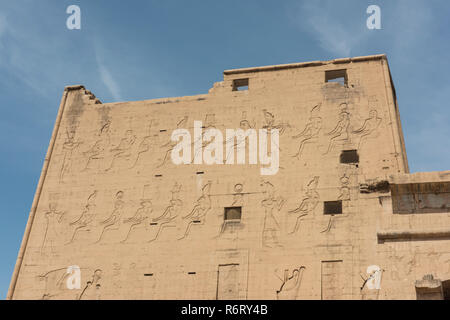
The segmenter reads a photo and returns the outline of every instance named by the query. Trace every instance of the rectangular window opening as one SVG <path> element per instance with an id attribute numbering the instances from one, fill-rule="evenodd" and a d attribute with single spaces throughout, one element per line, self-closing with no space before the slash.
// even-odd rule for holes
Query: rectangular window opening
<path id="1" fill-rule="evenodd" d="M 144 274 L 145 277 L 149 277 L 153 276 L 153 273 L 148 273 Z"/>
<path id="2" fill-rule="evenodd" d="M 241 221 L 242 207 L 228 207 L 224 209 L 224 220 L 227 221 Z"/>
<path id="3" fill-rule="evenodd" d="M 342 201 L 340 200 L 338 201 L 325 201 L 324 204 L 324 214 L 327 215 L 331 215 L 342 214 Z"/>
<path id="4" fill-rule="evenodd" d="M 357 150 L 343 150 L 340 156 L 340 163 L 348 164 L 352 164 L 359 163 L 359 156 Z"/>
<path id="5" fill-rule="evenodd" d="M 244 91 L 249 89 L 249 78 L 244 78 L 242 79 L 237 79 L 233 80 L 233 91 Z"/>
<path id="6" fill-rule="evenodd" d="M 343 86 L 347 86 L 348 82 L 347 71 L 346 69 L 341 69 L 343 70 L 335 70 L 325 71 L 325 82 L 327 83 L 332 82 L 341 84 Z"/>

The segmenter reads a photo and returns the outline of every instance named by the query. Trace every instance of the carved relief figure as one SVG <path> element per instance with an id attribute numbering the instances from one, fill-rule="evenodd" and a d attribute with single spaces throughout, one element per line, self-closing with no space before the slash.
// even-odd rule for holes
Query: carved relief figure
<path id="1" fill-rule="evenodd" d="M 196 140 L 192 142 L 192 146 L 194 147 L 194 151 L 192 159 L 192 163 L 194 160 L 211 142 L 212 141 L 206 141 L 205 136 L 209 129 L 214 129 L 216 128 L 215 123 L 216 122 L 215 118 L 215 114 L 206 114 L 202 132 L 200 136 Z"/>
<path id="2" fill-rule="evenodd" d="M 193 224 L 204 224 L 206 215 L 210 211 L 211 207 L 211 200 L 210 191 L 212 183 L 211 181 L 207 181 L 209 182 L 203 186 L 202 190 L 202 194 L 197 200 L 192 211 L 186 216 L 182 219 L 188 219 L 186 230 L 183 236 L 178 240 L 184 239 L 188 235 Z"/>
<path id="3" fill-rule="evenodd" d="M 286 201 L 281 197 L 275 197 L 275 188 L 271 183 L 266 181 L 261 184 L 263 188 L 264 199 L 262 200 L 261 204 L 265 211 L 262 238 L 262 242 L 263 246 L 271 248 L 276 247 L 281 247 L 278 240 L 278 235 L 280 228 L 279 224 L 274 214 L 274 210 L 280 211 Z"/>
<path id="4" fill-rule="evenodd" d="M 109 217 L 103 221 L 99 222 L 101 223 L 99 224 L 104 226 L 99 238 L 96 242 L 96 243 L 100 242 L 102 238 L 106 231 L 114 230 L 118 230 L 120 228 L 121 222 L 121 216 L 123 215 L 124 207 L 124 200 L 123 202 L 124 192 L 120 191 L 116 193 L 115 198 L 114 207 L 113 211 Z"/>
<path id="5" fill-rule="evenodd" d="M 303 274 L 306 267 L 302 266 L 298 268 L 293 270 L 290 275 L 288 269 L 284 270 L 283 278 L 281 279 L 282 283 L 280 289 L 276 291 L 277 300 L 296 300 L 301 283 Z"/>
<path id="6" fill-rule="evenodd" d="M 98 135 L 99 136 L 97 140 L 91 148 L 82 154 L 87 158 L 86 164 L 83 170 L 88 170 L 90 165 L 92 161 L 103 160 L 106 156 L 107 150 L 110 145 L 110 132 L 109 134 L 110 129 L 111 121 L 107 120 L 102 126 Z"/>
<path id="7" fill-rule="evenodd" d="M 134 162 L 134 163 L 131 168 L 134 168 L 137 164 L 142 154 L 146 153 L 146 152 L 150 151 L 152 145 L 151 142 L 152 137 L 151 134 L 152 121 L 151 120 L 148 131 L 148 135 L 143 138 L 138 147 L 136 159 Z"/>
<path id="8" fill-rule="evenodd" d="M 303 150 L 306 144 L 309 144 L 318 142 L 320 132 L 322 128 L 322 118 L 319 116 L 321 104 L 317 104 L 311 111 L 311 115 L 307 124 L 302 132 L 292 137 L 295 139 L 301 138 L 297 153 L 293 157 L 300 159 Z"/>
<path id="9" fill-rule="evenodd" d="M 306 188 L 306 197 L 303 199 L 298 207 L 288 212 L 290 214 L 296 214 L 297 216 L 295 225 L 292 232 L 289 233 L 292 234 L 298 231 L 300 225 L 301 219 L 309 214 L 313 213 L 319 202 L 320 197 L 317 191 L 318 182 L 320 177 L 316 176 L 309 182 Z"/>
<path id="10" fill-rule="evenodd" d="M 44 237 L 41 249 L 42 254 L 45 247 L 50 247 L 52 253 L 53 251 L 55 242 L 60 239 L 60 235 L 59 231 L 61 222 L 65 212 L 57 211 L 57 204 L 52 201 L 49 205 L 49 209 L 46 213 L 45 211 L 46 226 L 44 234 Z"/>
<path id="11" fill-rule="evenodd" d="M 132 231 L 138 228 L 143 228 L 141 227 L 147 228 L 147 219 L 149 219 L 153 211 L 153 207 L 151 199 L 149 199 L 149 185 L 144 186 L 143 196 L 140 203 L 140 206 L 134 215 L 131 217 L 123 220 L 124 224 L 130 225 L 127 233 L 125 239 L 120 242 L 124 243 L 127 241 Z"/>
<path id="12" fill-rule="evenodd" d="M 263 109 L 264 117 L 264 123 L 262 128 L 267 130 L 269 131 L 272 129 L 278 129 L 281 136 L 285 131 L 286 129 L 287 128 L 291 126 L 287 123 L 280 123 L 276 124 L 276 122 L 274 114 L 269 112 L 265 109 Z"/>
<path id="13" fill-rule="evenodd" d="M 354 131 L 353 130 L 353 134 L 361 136 L 360 137 L 358 148 L 359 148 L 364 140 L 368 138 L 372 133 L 376 132 L 380 125 L 382 121 L 382 118 L 378 117 L 378 114 L 376 110 L 371 110 L 369 114 L 369 118 L 366 119 L 362 127 Z"/>
<path id="14" fill-rule="evenodd" d="M 327 133 L 327 135 L 331 136 L 328 148 L 325 154 L 328 154 L 333 148 L 337 143 L 344 143 L 348 141 L 349 139 L 349 135 L 350 115 L 346 109 L 342 109 L 341 113 L 340 113 L 338 122 L 336 126 L 331 132 Z"/>
<path id="15" fill-rule="evenodd" d="M 175 183 L 171 192 L 172 196 L 169 204 L 166 208 L 162 215 L 153 219 L 152 221 L 159 224 L 159 227 L 154 239 L 150 240 L 149 242 L 156 240 L 161 232 L 165 228 L 172 227 L 176 227 L 176 220 L 183 206 L 183 202 L 180 198 L 179 194 L 182 186 Z"/>
<path id="16" fill-rule="evenodd" d="M 246 135 L 242 136 L 233 137 L 232 140 L 226 140 L 225 143 L 226 144 L 234 140 L 233 146 L 228 152 L 226 157 L 226 161 L 230 160 L 230 156 L 234 156 L 235 152 L 236 151 L 241 148 L 244 148 L 246 145 Z M 246 118 L 246 114 L 247 113 L 243 112 L 242 119 L 239 124 L 239 128 L 245 132 L 246 131 L 254 128 Z"/>
<path id="17" fill-rule="evenodd" d="M 63 155 L 62 166 L 60 172 L 59 178 L 61 183 L 64 179 L 64 176 L 71 170 L 72 164 L 72 157 L 74 150 L 83 142 L 79 142 L 75 141 L 75 137 L 76 131 L 75 127 L 71 127 L 66 130 L 66 139 L 64 143 L 63 144 Z"/>
<path id="18" fill-rule="evenodd" d="M 172 141 L 169 137 L 169 141 L 161 146 L 161 148 L 165 148 L 166 150 L 164 154 L 163 160 L 162 160 L 161 164 L 158 165 L 158 168 L 163 166 L 166 162 L 170 155 L 173 149 L 178 143 L 178 141 Z M 182 129 L 186 127 L 186 124 L 188 120 L 188 116 L 184 116 L 180 121 L 178 121 L 176 128 L 178 129 Z"/>
<path id="19" fill-rule="evenodd" d="M 131 157 L 131 149 L 134 144 L 136 140 L 136 136 L 134 135 L 132 130 L 127 130 L 124 137 L 121 140 L 118 146 L 110 150 L 112 151 L 113 157 L 110 166 L 106 171 L 107 171 L 111 170 L 114 166 L 116 160 L 118 159 L 125 158 L 127 159 Z"/>
<path id="20" fill-rule="evenodd" d="M 52 270 L 44 274 L 38 276 L 39 280 L 45 282 L 44 292 L 41 298 L 43 300 L 60 299 L 64 296 L 67 298 L 76 299 L 76 294 L 73 290 L 68 290 L 66 283 L 70 273 L 67 273 L 67 268 L 57 268 L 59 269 Z"/>
<path id="21" fill-rule="evenodd" d="M 94 221 L 96 214 L 95 209 L 96 211 L 96 206 L 95 202 L 97 194 L 97 191 L 94 191 L 88 198 L 87 202 L 80 217 L 75 221 L 69 224 L 75 228 L 72 235 L 71 239 L 69 243 L 73 242 L 77 233 L 81 231 L 90 231 L 92 225 Z"/>

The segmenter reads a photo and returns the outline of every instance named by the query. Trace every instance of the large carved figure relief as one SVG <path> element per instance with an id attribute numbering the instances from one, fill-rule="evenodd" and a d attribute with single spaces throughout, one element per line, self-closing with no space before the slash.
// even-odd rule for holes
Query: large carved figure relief
<path id="1" fill-rule="evenodd" d="M 294 227 L 290 234 L 296 233 L 299 229 L 302 218 L 303 218 L 309 215 L 314 214 L 314 211 L 318 204 L 320 199 L 319 193 L 317 191 L 319 181 L 319 177 L 317 176 L 310 181 L 306 187 L 305 197 L 303 198 L 298 207 L 287 212 L 290 215 L 295 215 L 295 222 Z"/>
<path id="2" fill-rule="evenodd" d="M 79 147 L 82 142 L 80 141 L 76 141 L 75 137 L 76 133 L 76 127 L 67 127 L 66 132 L 66 138 L 62 146 L 62 151 L 63 155 L 61 167 L 59 177 L 60 182 L 63 182 L 66 174 L 72 170 L 73 154 L 75 150 Z"/>
<path id="3" fill-rule="evenodd" d="M 319 135 L 322 129 L 322 119 L 320 116 L 320 112 L 321 104 L 317 104 L 311 111 L 309 120 L 302 132 L 294 136 L 293 135 L 293 139 L 301 139 L 300 143 L 297 150 L 297 153 L 292 156 L 300 159 L 305 146 L 309 144 L 318 143 L 319 139 Z"/>
<path id="4" fill-rule="evenodd" d="M 363 126 L 358 129 L 351 132 L 355 135 L 359 136 L 358 149 L 360 149 L 363 142 L 367 140 L 370 136 L 372 136 L 376 135 L 378 129 L 383 119 L 379 117 L 378 114 L 377 110 L 373 109 L 369 112 L 369 117 L 365 120 Z"/>
<path id="5" fill-rule="evenodd" d="M 346 102 L 340 105 L 340 112 L 338 122 L 333 130 L 327 133 L 327 136 L 330 136 L 327 151 L 324 153 L 327 154 L 332 151 L 334 147 L 338 145 L 342 145 L 349 142 L 350 136 L 350 132 L 349 128 L 350 124 L 350 114 L 348 111 Z"/>
<path id="6" fill-rule="evenodd" d="M 108 120 L 102 124 L 98 134 L 98 137 L 94 144 L 87 150 L 82 153 L 84 157 L 86 162 L 83 171 L 89 170 L 95 162 L 95 168 L 98 170 L 102 163 L 108 155 L 109 151 L 110 143 L 110 130 L 111 122 L 112 121 Z"/>
<path id="7" fill-rule="evenodd" d="M 123 221 L 123 225 L 126 226 L 127 230 L 125 238 L 120 243 L 125 243 L 129 238 L 133 231 L 137 229 L 143 229 L 148 230 L 148 224 L 152 214 L 153 210 L 153 205 L 149 195 L 150 186 L 146 185 L 143 189 L 143 195 L 140 201 L 140 205 L 132 217 L 126 218 Z"/>
<path id="8" fill-rule="evenodd" d="M 176 227 L 179 221 L 180 213 L 183 207 L 183 202 L 180 198 L 180 194 L 182 186 L 176 182 L 173 187 L 171 191 L 172 195 L 168 205 L 162 214 L 152 220 L 154 224 L 157 228 L 157 231 L 153 239 L 149 240 L 149 242 L 155 241 L 164 229 L 171 227 Z"/>
<path id="9" fill-rule="evenodd" d="M 97 214 L 96 203 L 97 191 L 90 194 L 84 207 L 83 211 L 77 220 L 70 223 L 69 224 L 73 229 L 71 238 L 67 244 L 72 243 L 76 237 L 79 232 L 87 232 L 91 230 L 95 222 L 95 218 Z"/>
<path id="10" fill-rule="evenodd" d="M 148 132 L 146 136 L 142 138 L 142 139 L 139 144 L 137 150 L 137 154 L 131 168 L 134 168 L 139 162 L 142 156 L 151 150 L 152 146 L 152 131 L 151 133 L 152 127 L 152 119 L 148 127 Z"/>
<path id="11" fill-rule="evenodd" d="M 48 210 L 44 213 L 45 221 L 45 228 L 44 235 L 41 248 L 41 254 L 45 254 L 47 252 L 54 253 L 54 247 L 60 240 L 62 235 L 61 230 L 63 217 L 65 216 L 66 212 L 57 210 L 57 204 L 57 198 L 59 195 L 55 193 L 50 193 L 49 200 L 49 206 Z"/>
<path id="12" fill-rule="evenodd" d="M 164 154 L 162 158 L 161 163 L 157 166 L 158 168 L 164 166 L 170 157 L 172 151 L 178 143 L 178 141 L 173 141 L 169 137 L 169 140 L 160 147 L 164 150 Z M 188 116 L 185 116 L 177 122 L 176 129 L 182 129 L 186 128 L 187 123 L 188 119 Z"/>
<path id="13" fill-rule="evenodd" d="M 187 221 L 186 229 L 183 235 L 179 240 L 186 238 L 189 234 L 191 229 L 194 224 L 199 225 L 204 225 L 206 216 L 209 211 L 210 211 L 211 207 L 211 197 L 210 193 L 212 182 L 208 181 L 202 188 L 202 194 L 195 203 L 193 208 L 189 214 L 183 217 L 183 220 Z"/>
<path id="14" fill-rule="evenodd" d="M 270 248 L 279 247 L 283 246 L 279 242 L 278 237 L 279 239 L 280 226 L 277 218 L 275 213 L 280 211 L 284 205 L 285 201 L 281 196 L 277 197 L 275 194 L 275 188 L 270 182 L 266 181 L 261 184 L 263 188 L 263 192 L 264 198 L 261 202 L 261 206 L 263 207 L 264 211 L 264 216 L 262 238 L 262 246 Z"/>
<path id="15" fill-rule="evenodd" d="M 124 191 L 118 191 L 115 196 L 114 207 L 113 211 L 111 213 L 108 218 L 100 222 L 99 224 L 102 228 L 101 233 L 96 243 L 100 242 L 107 231 L 119 230 L 122 221 L 121 218 L 123 215 L 125 202 L 123 201 L 124 195 Z"/>
<path id="16" fill-rule="evenodd" d="M 129 129 L 125 133 L 119 144 L 115 147 L 110 150 L 110 151 L 112 155 L 112 159 L 110 165 L 106 170 L 107 171 L 113 169 L 117 161 L 121 159 L 129 160 L 132 156 L 132 148 L 137 138 L 134 134 L 133 130 Z"/>

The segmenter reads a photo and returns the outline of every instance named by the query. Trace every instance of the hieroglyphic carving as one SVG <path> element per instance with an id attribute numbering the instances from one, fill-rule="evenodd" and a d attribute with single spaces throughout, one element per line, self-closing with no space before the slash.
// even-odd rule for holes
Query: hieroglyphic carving
<path id="1" fill-rule="evenodd" d="M 352 132 L 353 134 L 361 136 L 360 137 L 358 145 L 358 150 L 361 146 L 362 142 L 375 132 L 376 132 L 380 125 L 382 121 L 382 118 L 378 117 L 378 114 L 376 110 L 371 110 L 369 113 L 369 118 L 367 118 L 361 128 L 358 129 Z"/>
<path id="2" fill-rule="evenodd" d="M 108 149 L 110 145 L 110 135 L 109 133 L 111 124 L 111 120 L 106 120 L 102 125 L 100 131 L 99 129 L 98 138 L 91 148 L 82 153 L 87 159 L 85 166 L 83 171 L 88 170 L 90 165 L 92 161 L 101 160 L 105 159 Z"/>
<path id="3" fill-rule="evenodd" d="M 158 230 L 154 238 L 149 241 L 150 242 L 155 241 L 158 237 L 161 232 L 164 228 L 173 227 L 177 226 L 176 220 L 183 206 L 183 202 L 180 198 L 179 194 L 182 186 L 175 183 L 171 191 L 172 194 L 171 199 L 169 204 L 164 211 L 162 215 L 151 220 L 159 226 Z"/>
<path id="4" fill-rule="evenodd" d="M 280 289 L 276 291 L 277 300 L 297 300 L 298 291 L 300 287 L 304 271 L 307 267 L 301 266 L 299 268 L 291 270 L 293 271 L 289 275 L 289 269 L 284 270 L 283 278 L 280 278 L 277 274 L 277 276 L 282 282 Z"/>
<path id="5" fill-rule="evenodd" d="M 82 213 L 78 219 L 70 223 L 69 225 L 75 227 L 71 238 L 68 244 L 73 242 L 77 233 L 81 231 L 90 231 L 91 227 L 94 222 L 94 219 L 96 215 L 96 206 L 95 202 L 97 194 L 97 191 L 94 191 L 88 198 L 87 202 L 84 208 Z"/>
<path id="6" fill-rule="evenodd" d="M 169 158 L 169 156 L 174 148 L 178 143 L 178 141 L 173 141 L 173 140 L 169 138 L 169 141 L 161 146 L 162 149 L 163 147 L 166 151 L 164 152 L 164 156 L 162 162 L 157 166 L 158 168 L 163 166 Z M 184 116 L 181 120 L 179 120 L 176 126 L 177 129 L 181 129 L 186 127 L 188 116 Z"/>
<path id="7" fill-rule="evenodd" d="M 111 170 L 114 166 L 115 162 L 119 159 L 128 159 L 132 156 L 131 151 L 131 149 L 134 144 L 136 140 L 136 136 L 134 134 L 132 129 L 126 131 L 124 136 L 121 140 L 119 144 L 119 145 L 114 148 L 111 149 L 111 154 L 112 152 L 113 156 L 110 166 L 105 170 L 107 171 Z"/>
<path id="8" fill-rule="evenodd" d="M 320 103 L 314 107 L 311 111 L 309 120 L 302 132 L 292 137 L 295 139 L 303 138 L 302 139 L 299 145 L 297 153 L 293 157 L 300 159 L 303 150 L 306 144 L 309 144 L 318 142 L 320 132 L 322 128 L 322 118 L 319 116 L 320 112 L 321 105 Z"/>
<path id="9" fill-rule="evenodd" d="M 233 201 L 232 206 L 243 206 L 244 195 L 243 192 L 243 184 L 239 183 L 234 186 L 234 188 Z"/>
<path id="10" fill-rule="evenodd" d="M 325 154 L 329 153 L 337 143 L 345 143 L 349 141 L 350 135 L 349 137 L 350 114 L 347 110 L 347 103 L 341 104 L 341 111 L 339 115 L 339 119 L 337 124 L 334 129 L 326 134 L 331 137 L 329 143 L 328 148 Z"/>
<path id="11" fill-rule="evenodd" d="M 338 198 L 340 200 L 346 201 L 350 200 L 350 190 L 349 186 L 350 182 L 350 178 L 348 177 L 346 173 L 344 173 L 344 174 L 340 179 L 341 186 L 340 190 L 340 194 Z"/>
<path id="12" fill-rule="evenodd" d="M 46 225 L 45 229 L 44 236 L 41 248 L 41 253 L 44 253 L 44 249 L 48 246 L 53 254 L 54 250 L 54 243 L 60 239 L 60 233 L 59 231 L 63 216 L 66 214 L 62 211 L 57 211 L 56 194 L 50 194 L 50 198 L 49 209 L 45 213 Z"/>
<path id="13" fill-rule="evenodd" d="M 63 150 L 63 157 L 62 164 L 59 177 L 60 182 L 63 182 L 65 174 L 66 174 L 71 170 L 72 166 L 72 158 L 74 150 L 83 142 L 80 141 L 76 142 L 75 137 L 76 131 L 76 127 L 68 127 L 66 130 L 66 139 L 62 146 Z"/>
<path id="14" fill-rule="evenodd" d="M 78 298 L 78 300 L 100 300 L 101 298 L 101 288 L 102 270 L 100 269 L 96 269 L 90 279 L 87 282 L 83 290 Z"/>
<path id="15" fill-rule="evenodd" d="M 263 227 L 262 238 L 262 245 L 270 248 L 283 246 L 278 242 L 278 234 L 280 230 L 279 224 L 274 214 L 274 210 L 280 211 L 286 201 L 280 196 L 277 197 L 275 194 L 275 187 L 270 182 L 266 181 L 261 184 L 263 191 L 264 199 L 260 202 L 265 211 Z"/>
<path id="16" fill-rule="evenodd" d="M 153 211 L 153 207 L 152 202 L 150 198 L 150 186 L 146 185 L 143 190 L 143 194 L 142 198 L 140 202 L 140 206 L 133 216 L 129 218 L 123 220 L 124 224 L 129 224 L 129 228 L 125 238 L 120 243 L 125 243 L 128 239 L 132 231 L 137 228 L 141 228 L 143 227 L 147 230 L 147 226 L 146 222 L 150 217 Z"/>
<path id="17" fill-rule="evenodd" d="M 114 207 L 114 208 L 110 216 L 106 219 L 100 222 L 101 223 L 99 224 L 104 226 L 98 240 L 95 242 L 97 243 L 101 241 L 103 236 L 104 235 L 106 231 L 117 230 L 120 228 L 121 224 L 121 218 L 123 214 L 124 210 L 124 200 L 123 202 L 124 192 L 122 191 L 118 191 L 115 196 Z"/>
<path id="18" fill-rule="evenodd" d="M 213 182 L 209 181 L 202 187 L 202 194 L 196 201 L 192 210 L 187 216 L 183 217 L 183 219 L 188 219 L 187 226 L 183 236 L 177 240 L 183 239 L 187 237 L 193 224 L 197 224 L 202 225 L 205 223 L 205 219 L 207 214 L 211 208 L 211 200 L 210 191 L 212 183 Z"/>
<path id="19" fill-rule="evenodd" d="M 297 216 L 295 225 L 292 232 L 289 233 L 292 234 L 298 231 L 300 225 L 301 219 L 309 214 L 313 214 L 315 209 L 319 202 L 320 197 L 317 191 L 318 184 L 319 180 L 319 176 L 315 176 L 308 184 L 306 187 L 305 198 L 303 198 L 299 206 L 292 210 L 288 211 L 289 214 L 296 214 Z"/>

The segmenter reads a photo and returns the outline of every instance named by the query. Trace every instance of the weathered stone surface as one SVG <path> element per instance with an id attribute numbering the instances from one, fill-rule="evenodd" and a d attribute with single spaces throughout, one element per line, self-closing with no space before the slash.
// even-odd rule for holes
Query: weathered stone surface
<path id="1" fill-rule="evenodd" d="M 450 279 L 450 220 L 447 188 L 450 181 L 450 172 L 409 174 L 397 104 L 386 56 L 374 56 L 230 70 L 225 71 L 223 81 L 213 85 L 209 93 L 195 96 L 103 104 L 82 86 L 67 87 L 64 93 L 9 290 L 7 299 L 417 299 L 423 275 L 430 274 L 443 283 Z M 195 120 L 202 121 L 205 128 L 231 129 L 244 128 L 280 130 L 280 168 L 275 176 L 261 176 L 259 165 L 174 165 L 169 157 L 175 144 L 169 139 L 174 129 L 187 129 L 192 133 Z M 71 266 L 81 267 L 81 285 L 79 289 L 68 289 L 67 282 L 72 275 L 66 271 Z M 346 69 L 343 84 L 325 81 L 326 75 L 340 74 Z M 240 85 L 248 83 L 248 91 L 232 91 Z M 225 208 L 229 208 L 232 221 L 224 221 Z M 431 298 L 449 298 L 441 287 L 442 295 Z"/>

